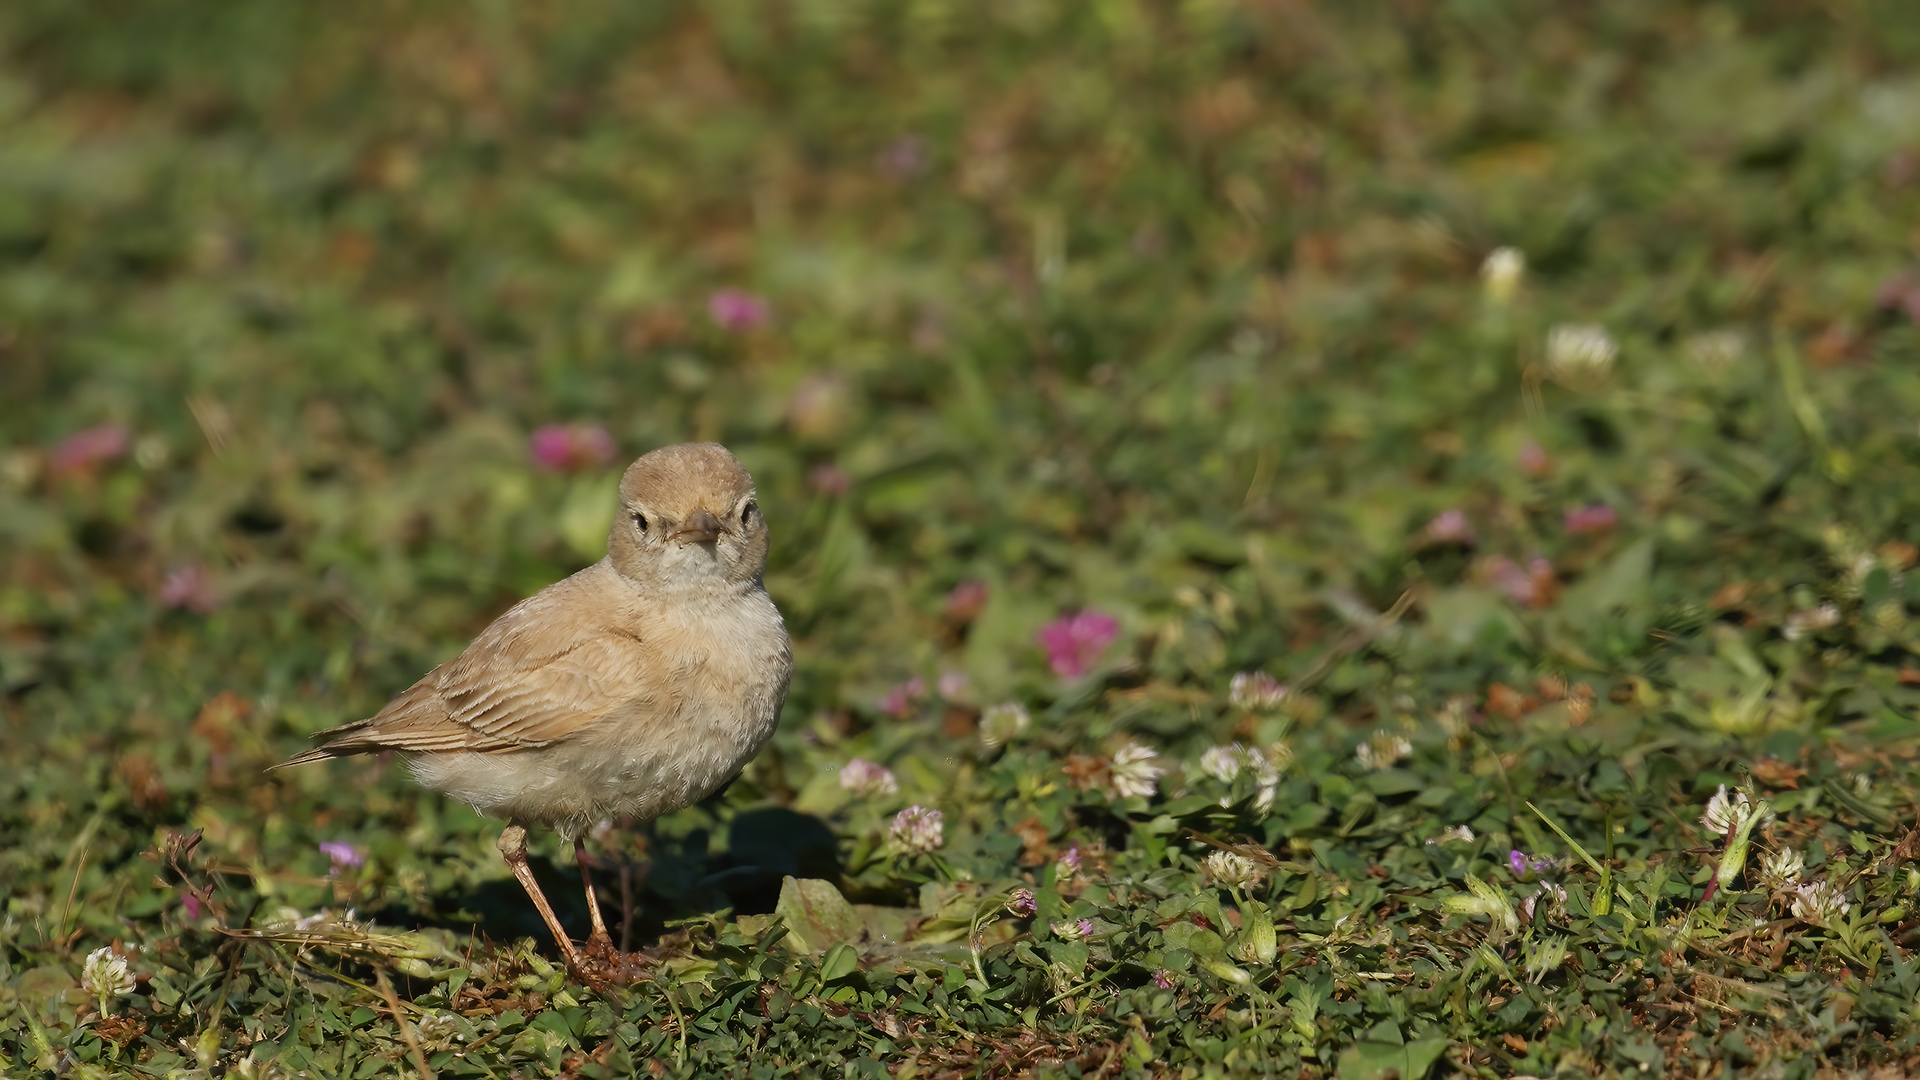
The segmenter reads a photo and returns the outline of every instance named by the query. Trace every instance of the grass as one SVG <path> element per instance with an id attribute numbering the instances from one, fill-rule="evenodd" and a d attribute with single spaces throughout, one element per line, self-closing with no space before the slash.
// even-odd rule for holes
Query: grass
<path id="1" fill-rule="evenodd" d="M 1015 1075 L 1837 1075 L 1918 1068 L 1920 576 L 1920 270 L 1919 11 L 1897 2 L 1490 4 L 743 2 L 582 7 L 13 2 L 0 11 L 0 883 L 0 1072 L 8 1076 Z M 776 542 L 767 581 L 797 640 L 796 680 L 776 740 L 722 796 L 647 826 L 596 833 L 623 934 L 659 957 L 650 980 L 603 993 L 569 982 L 479 818 L 371 758 L 265 775 L 315 730 L 369 714 L 516 599 L 597 558 L 622 460 L 685 438 L 723 439 L 754 470 Z M 603 427 L 620 452 L 541 468 L 528 437 L 550 423 Z M 541 837 L 535 864 L 582 929 L 571 856 Z M 944 815 L 931 851 L 888 839 L 895 814 L 917 804 Z M 1083 633 L 1085 671 L 1036 635 L 1076 613 Z M 1480 273 L 1499 246 L 1525 253 L 1517 280 Z"/>

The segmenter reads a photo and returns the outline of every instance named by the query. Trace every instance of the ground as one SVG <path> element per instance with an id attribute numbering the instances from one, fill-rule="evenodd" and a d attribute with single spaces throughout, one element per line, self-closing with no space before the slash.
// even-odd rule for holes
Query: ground
<path id="1" fill-rule="evenodd" d="M 930 1076 L 1901 1075 L 1920 1067 L 1920 762 L 1920 263 L 1920 8 L 1898 2 L 1316 3 L 791 0 L 587 5 L 12 3 L 0 12 L 0 1064 L 5 1076 Z M 753 470 L 775 543 L 766 581 L 796 639 L 796 678 L 775 740 L 723 794 L 653 823 L 607 822 L 588 841 L 639 981 L 597 989 L 572 979 L 492 845 L 499 825 L 413 786 L 398 762 L 368 757 L 266 774 L 317 730 L 369 715 L 519 598 L 600 557 L 619 467 L 657 444 L 721 439 Z M 534 867 L 578 935 L 586 932 L 572 852 L 536 835 Z"/>

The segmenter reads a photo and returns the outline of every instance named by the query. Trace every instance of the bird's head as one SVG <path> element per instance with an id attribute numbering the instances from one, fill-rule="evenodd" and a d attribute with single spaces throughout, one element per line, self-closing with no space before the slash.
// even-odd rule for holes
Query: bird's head
<path id="1" fill-rule="evenodd" d="M 697 587 L 703 582 L 745 583 L 758 577 L 765 565 L 769 537 L 756 501 L 752 477 L 730 452 L 717 443 L 687 443 L 661 447 L 635 460 L 625 472 L 619 486 L 621 509 L 609 532 L 609 556 L 615 569 L 635 582 L 666 587 Z"/>

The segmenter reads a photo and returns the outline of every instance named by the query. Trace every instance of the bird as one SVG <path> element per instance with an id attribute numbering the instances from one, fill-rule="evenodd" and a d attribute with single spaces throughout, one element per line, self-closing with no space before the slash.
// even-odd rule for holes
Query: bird
<path id="1" fill-rule="evenodd" d="M 371 717 L 314 734 L 323 743 L 272 768 L 286 768 L 346 755 L 398 751 L 419 783 L 508 822 L 496 845 L 527 893 L 577 976 L 603 979 L 617 959 L 587 867 L 582 836 L 598 822 L 620 816 L 644 822 L 693 804 L 727 784 L 772 736 L 789 687 L 794 652 L 781 616 L 762 581 L 770 540 L 750 473 L 717 442 L 662 446 L 638 458 L 624 471 L 605 558 L 515 604 L 483 630 L 460 655 L 434 668 Z M 527 830 L 547 828 L 575 847 L 593 928 L 584 950 L 565 933 L 527 864 Z"/>

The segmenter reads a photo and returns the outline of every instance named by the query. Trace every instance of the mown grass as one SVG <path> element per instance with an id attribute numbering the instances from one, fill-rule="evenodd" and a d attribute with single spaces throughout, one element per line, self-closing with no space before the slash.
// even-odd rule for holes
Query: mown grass
<path id="1" fill-rule="evenodd" d="M 1920 12 L 1899 3 L 1352 4 L 735 2 L 599 6 L 67 4 L 17 0 L 0 11 L 0 667 L 6 722 L 0 754 L 0 1072 L 13 1075 L 1333 1075 L 1835 1075 L 1916 1067 L 1920 572 L 1920 276 L 1912 267 L 1920 192 Z M 657 954 L 653 979 L 602 993 L 568 982 L 478 818 L 373 759 L 265 775 L 312 731 L 368 714 L 521 596 L 598 557 L 619 462 L 541 468 L 528 436 L 548 424 L 603 425 L 626 457 L 681 438 L 723 439 L 755 472 L 776 543 L 767 581 L 797 639 L 796 679 L 777 739 L 723 796 L 650 825 L 596 834 L 628 942 Z M 1116 632 L 1062 676 L 1036 634 L 1083 611 Z M 1548 350 L 1555 327 L 1602 327 L 1618 357 L 1585 370 Z M 888 823 L 911 804 L 944 814 L 936 850 L 902 852 Z M 547 846 L 538 870 L 580 923 L 571 856 Z M 1775 816 L 1701 818 L 1723 785 Z M 1503 245 L 1527 260 L 1510 294 L 1480 268 Z M 722 289 L 763 299 L 766 319 L 712 317 Z M 894 790 L 841 785 L 853 759 L 889 768 Z"/>

